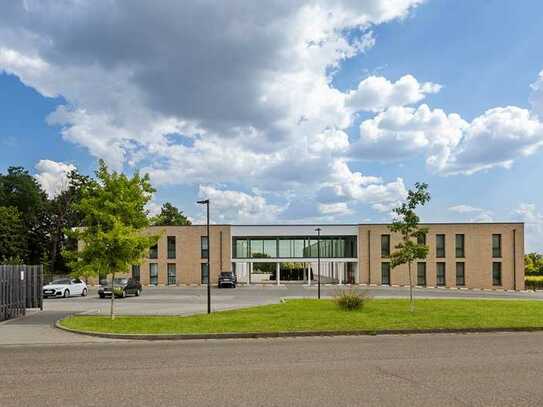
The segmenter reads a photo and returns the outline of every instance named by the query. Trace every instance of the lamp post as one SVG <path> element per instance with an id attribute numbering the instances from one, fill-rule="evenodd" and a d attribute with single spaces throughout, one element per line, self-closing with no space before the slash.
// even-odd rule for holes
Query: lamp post
<path id="1" fill-rule="evenodd" d="M 197 201 L 198 204 L 205 204 L 207 211 L 207 220 L 206 224 L 207 236 L 207 263 L 208 267 L 207 274 L 207 313 L 210 314 L 211 312 L 211 270 L 210 245 L 211 247 L 210 240 L 210 235 L 209 212 L 209 203 L 210 203 L 209 199 Z"/>
<path id="2" fill-rule="evenodd" d="M 316 228 L 315 231 L 317 231 L 318 236 L 317 247 L 318 269 L 317 267 L 318 276 L 318 280 L 317 278 L 318 284 L 318 299 L 322 298 L 321 297 L 321 282 L 320 263 L 320 238 L 321 228 Z"/>

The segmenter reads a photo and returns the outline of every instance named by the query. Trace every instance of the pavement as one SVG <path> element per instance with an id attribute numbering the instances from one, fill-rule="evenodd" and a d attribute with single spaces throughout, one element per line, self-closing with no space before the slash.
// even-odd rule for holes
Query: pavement
<path id="1" fill-rule="evenodd" d="M 75 313 L 109 315 L 110 299 L 99 299 L 96 289 L 90 288 L 88 297 L 54 298 L 44 300 L 44 311 L 31 311 L 27 317 L 0 323 L 0 345 L 65 344 L 73 343 L 78 344 L 113 341 L 114 339 L 99 338 L 74 334 L 54 328 L 55 321 Z M 142 296 L 115 300 L 116 315 L 189 315 L 206 311 L 206 287 L 163 287 L 161 288 L 145 288 Z M 212 289 L 212 307 L 214 311 L 276 303 L 282 298 L 316 297 L 317 291 L 315 287 L 308 288 L 294 283 L 293 285 L 258 287 L 260 286 L 239 287 L 235 289 Z M 499 299 L 543 299 L 543 292 L 516 292 L 438 289 L 416 289 L 416 297 L 421 298 L 476 298 Z M 373 298 L 390 298 L 409 297 L 409 288 L 379 287 L 366 289 Z M 332 296 L 336 293 L 337 287 L 322 286 L 322 297 Z"/>
<path id="2" fill-rule="evenodd" d="M 127 406 L 337 406 L 539 406 L 543 404 L 543 353 L 541 349 L 543 333 L 495 333 L 491 334 L 463 334 L 405 335 L 349 337 L 293 338 L 167 342 L 125 342 L 39 346 L 0 346 L 0 407 L 40 406 L 89 406 L 104 405 Z"/>

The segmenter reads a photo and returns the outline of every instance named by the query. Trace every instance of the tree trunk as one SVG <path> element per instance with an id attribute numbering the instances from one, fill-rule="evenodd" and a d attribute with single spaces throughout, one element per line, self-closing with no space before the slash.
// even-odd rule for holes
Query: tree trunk
<path id="1" fill-rule="evenodd" d="M 114 288 L 113 283 L 114 285 L 115 272 L 112 272 L 111 285 L 111 303 L 110 312 L 111 320 L 113 320 L 115 319 L 114 308 L 114 299 L 115 295 L 114 292 Z"/>
<path id="2" fill-rule="evenodd" d="M 409 274 L 410 292 L 410 308 L 411 312 L 414 312 L 415 311 L 414 292 L 414 286 L 412 276 L 411 262 L 409 262 L 408 265 Z"/>

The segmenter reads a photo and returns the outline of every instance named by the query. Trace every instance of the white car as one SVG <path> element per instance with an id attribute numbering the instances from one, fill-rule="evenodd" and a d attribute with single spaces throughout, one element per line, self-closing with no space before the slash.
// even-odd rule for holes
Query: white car
<path id="1" fill-rule="evenodd" d="M 85 296 L 88 294 L 88 290 L 86 284 L 79 279 L 62 278 L 55 280 L 48 284 L 43 287 L 43 298 L 54 297 L 62 297 L 66 298 L 77 295 Z"/>

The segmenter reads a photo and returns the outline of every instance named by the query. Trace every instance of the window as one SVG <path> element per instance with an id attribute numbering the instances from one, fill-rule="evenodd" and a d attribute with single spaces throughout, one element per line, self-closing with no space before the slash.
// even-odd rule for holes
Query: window
<path id="1" fill-rule="evenodd" d="M 149 248 L 149 259 L 157 259 L 158 257 L 158 243 Z"/>
<path id="2" fill-rule="evenodd" d="M 456 257 L 459 258 L 464 258 L 465 256 L 465 235 L 463 234 L 456 234 Z"/>
<path id="3" fill-rule="evenodd" d="M 492 254 L 494 258 L 501 258 L 501 234 L 493 234 L 492 237 Z"/>
<path id="4" fill-rule="evenodd" d="M 167 239 L 167 258 L 170 259 L 175 259 L 176 257 L 176 237 L 174 236 L 168 236 Z"/>
<path id="5" fill-rule="evenodd" d="M 201 258 L 205 259 L 208 258 L 208 240 L 207 236 L 201 236 Z"/>
<path id="6" fill-rule="evenodd" d="M 383 285 L 390 285 L 390 263 L 388 262 L 383 262 L 382 265 L 381 270 L 382 274 L 381 283 Z"/>
<path id="7" fill-rule="evenodd" d="M 139 264 L 137 265 L 132 265 L 132 277 L 134 280 L 139 282 L 140 280 L 140 266 Z"/>
<path id="8" fill-rule="evenodd" d="M 463 262 L 457 262 L 456 265 L 456 286 L 464 286 L 465 284 L 465 263 Z"/>
<path id="9" fill-rule="evenodd" d="M 501 281 L 502 263 L 500 262 L 493 262 L 492 273 L 493 286 L 500 286 L 502 285 Z"/>
<path id="10" fill-rule="evenodd" d="M 445 263 L 443 262 L 438 262 L 436 265 L 436 285 L 439 286 L 445 286 L 446 282 L 446 272 Z"/>
<path id="11" fill-rule="evenodd" d="M 385 258 L 390 256 L 390 235 L 386 234 L 382 235 L 381 236 L 381 258 Z"/>
<path id="12" fill-rule="evenodd" d="M 265 256 L 265 257 L 276 258 L 277 256 L 277 240 L 275 239 L 272 240 L 270 239 L 263 241 L 263 252 Z"/>
<path id="13" fill-rule="evenodd" d="M 150 262 L 149 267 L 150 285 L 155 285 L 155 287 L 158 283 L 158 264 L 156 263 L 151 263 Z"/>
<path id="14" fill-rule="evenodd" d="M 445 235 L 443 234 L 437 234 L 436 237 L 436 257 L 439 258 L 444 258 L 445 256 Z"/>
<path id="15" fill-rule="evenodd" d="M 235 254 L 234 258 L 247 258 L 248 256 L 248 240 L 246 239 L 235 239 L 234 242 Z"/>
<path id="16" fill-rule="evenodd" d="M 206 263 L 201 263 L 201 284 L 207 284 L 209 275 L 208 270 L 208 264 Z"/>
<path id="17" fill-rule="evenodd" d="M 417 244 L 422 245 L 426 245 L 426 235 L 425 233 L 417 236 Z"/>
<path id="18" fill-rule="evenodd" d="M 424 262 L 418 262 L 417 265 L 417 285 L 420 286 L 426 286 L 426 263 Z"/>
<path id="19" fill-rule="evenodd" d="M 176 264 L 174 263 L 169 263 L 167 266 L 167 281 L 168 285 L 176 285 L 177 281 L 176 280 Z"/>

